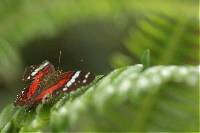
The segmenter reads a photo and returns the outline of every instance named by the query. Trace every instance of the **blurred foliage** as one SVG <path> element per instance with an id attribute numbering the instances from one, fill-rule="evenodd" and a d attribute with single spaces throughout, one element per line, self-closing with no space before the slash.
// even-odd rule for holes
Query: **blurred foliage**
<path id="1" fill-rule="evenodd" d="M 24 43 L 21 43 L 37 36 L 46 35 L 50 35 L 54 34 L 65 25 L 65 27 L 67 23 L 68 26 L 75 23 L 80 23 L 80 21 L 87 21 L 94 18 L 99 18 L 106 19 L 106 17 L 110 19 L 112 18 L 123 17 L 126 13 L 130 13 L 144 14 L 151 14 L 157 12 L 161 14 L 166 14 L 172 16 L 180 16 L 180 14 L 183 14 L 184 18 L 190 17 L 193 18 L 198 18 L 198 0 L 192 1 L 168 0 L 164 2 L 161 0 L 151 0 L 151 2 L 146 2 L 146 0 L 135 1 L 129 0 L 103 0 L 99 1 L 87 0 L 81 0 L 77 1 L 69 0 L 59 0 L 48 2 L 50 1 L 40 0 L 30 1 L 22 0 L 18 0 L 14 2 L 11 0 L 2 0 L 0 3 L 0 30 L 1 28 L 0 34 L 1 38 L 9 41 L 12 43 L 20 45 L 24 45 Z"/>
<path id="2" fill-rule="evenodd" d="M 185 63 L 186 55 L 189 61 L 188 64 L 194 61 L 197 65 L 197 59 L 198 47 L 196 42 L 199 36 L 197 27 L 198 21 L 198 0 L 189 1 L 185 0 L 184 1 L 176 0 L 168 0 L 164 2 L 161 0 L 152 0 L 148 2 L 145 0 L 136 1 L 128 0 L 103 0 L 99 1 L 87 0 L 81 0 L 77 1 L 69 0 L 59 0 L 48 2 L 50 1 L 40 0 L 29 1 L 23 0 L 18 0 L 14 2 L 11 0 L 2 0 L 0 3 L 0 40 L 6 41 L 6 43 L 0 43 L 5 47 L 0 49 L 5 53 L 12 48 L 13 54 L 18 56 L 10 56 L 8 51 L 9 60 L 15 60 L 20 65 L 17 65 L 13 62 L 8 62 L 9 67 L 1 70 L 0 77 L 1 77 L 11 84 L 10 79 L 18 76 L 22 71 L 22 63 L 19 52 L 23 49 L 25 45 L 30 45 L 28 41 L 36 39 L 42 36 L 44 37 L 51 38 L 61 32 L 64 27 L 69 27 L 76 24 L 84 22 L 89 22 L 93 20 L 102 20 L 106 21 L 111 20 L 119 26 L 129 25 L 129 21 L 133 19 L 137 21 L 139 31 L 135 31 L 134 25 L 132 30 L 130 30 L 130 36 L 125 43 L 128 50 L 135 56 L 134 59 L 139 58 L 144 49 L 150 49 L 152 52 L 152 63 L 155 64 L 171 64 L 169 63 L 181 64 Z M 124 63 L 128 64 L 132 64 L 129 59 L 125 59 L 123 55 L 119 57 L 115 56 L 116 62 L 121 64 L 121 67 Z M 7 75 L 7 73 L 10 69 L 10 66 L 19 66 L 15 68 L 12 68 L 14 72 Z M 1 62 L 5 61 L 4 55 L 0 57 Z M 116 66 L 115 61 L 112 61 L 112 66 Z M 122 57 L 126 61 L 120 61 Z M 162 49 L 165 49 L 164 54 Z M 154 56 L 159 57 L 159 60 Z M 159 13 L 161 15 L 154 15 Z M 165 17 L 158 17 L 163 15 Z M 4 66 L 0 66 L 0 67 L 4 68 Z M 145 16 L 147 16 L 147 21 Z M 180 49 L 179 47 L 184 47 Z"/>
<path id="3" fill-rule="evenodd" d="M 98 82 L 94 81 L 90 87 L 82 88 L 75 92 L 68 94 L 53 106 L 50 106 L 46 104 L 40 104 L 37 108 L 35 112 L 27 112 L 22 108 L 17 108 L 12 105 L 7 106 L 0 115 L 0 128 L 3 133 L 10 132 L 8 133 L 19 131 L 19 132 L 36 131 L 54 131 L 52 132 L 69 131 L 198 131 L 198 112 L 198 93 L 199 89 L 198 87 L 199 67 L 187 66 L 159 66 L 153 67 L 143 70 L 142 64 L 119 69 L 112 72 Z"/>
<path id="4" fill-rule="evenodd" d="M 135 27 L 130 30 L 130 34 L 125 41 L 125 46 L 134 59 L 137 61 L 144 50 L 145 49 L 150 49 L 152 54 L 151 61 L 153 65 L 160 64 L 175 64 L 179 65 L 190 64 L 199 64 L 199 31 L 198 27 L 199 21 L 196 19 L 189 17 L 178 16 L 174 17 L 156 14 L 152 14 L 143 18 L 143 19 L 138 21 Z M 120 58 L 121 56 L 114 56 L 126 64 L 123 65 L 133 64 L 134 62 L 133 60 L 131 64 L 130 57 L 125 56 L 124 58 Z M 114 63 L 117 68 L 119 65 L 117 59 Z"/>
<path id="5" fill-rule="evenodd" d="M 60 131 L 64 130 L 73 131 L 114 131 L 135 131 L 197 131 L 199 124 L 198 116 L 199 108 L 199 89 L 198 85 L 199 79 L 199 68 L 189 66 L 199 64 L 199 0 L 152 0 L 101 0 L 97 1 L 91 0 L 56 0 L 52 1 L 40 0 L 29 1 L 25 0 L 0 0 L 0 99 L 1 103 L 0 108 L 13 97 L 16 88 L 22 88 L 22 83 L 19 82 L 25 66 L 30 64 L 39 63 L 45 59 L 52 61 L 56 65 L 59 50 L 62 50 L 62 64 L 61 68 L 74 69 L 72 70 L 83 69 L 103 74 L 113 70 L 109 67 L 116 68 L 131 65 L 139 63 L 143 63 L 145 70 L 140 66 L 127 67 L 116 70 L 97 83 L 93 83 L 91 87 L 87 87 L 83 90 L 90 88 L 86 92 L 82 91 L 67 95 L 64 99 L 52 106 L 44 105 L 39 105 L 35 112 L 29 113 L 25 112 L 23 108 L 17 109 L 11 105 L 6 107 L 0 116 L 0 128 L 2 132 L 47 131 Z M 159 66 L 162 65 L 172 65 L 170 64 L 183 66 Z M 159 65 L 154 67 L 149 68 L 150 65 Z M 80 97 L 74 98 L 80 94 Z"/>

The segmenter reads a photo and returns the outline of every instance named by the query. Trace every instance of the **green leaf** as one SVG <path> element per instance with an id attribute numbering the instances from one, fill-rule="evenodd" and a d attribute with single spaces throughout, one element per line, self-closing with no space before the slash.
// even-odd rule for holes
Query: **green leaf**
<path id="1" fill-rule="evenodd" d="M 13 114 L 15 111 L 14 112 L 14 107 L 11 103 L 10 105 L 6 106 L 2 112 L 1 111 L 0 117 L 0 121 L 1 119 L 0 124 L 0 130 L 7 124 L 7 120 L 8 121 L 12 118 Z"/>
<path id="2" fill-rule="evenodd" d="M 198 94 L 199 89 L 198 85 L 199 79 L 199 67 L 191 66 L 160 66 L 150 67 L 144 70 L 142 65 L 136 65 L 115 70 L 99 81 L 98 77 L 92 84 L 87 87 L 84 87 L 75 92 L 66 95 L 54 105 L 42 104 L 37 107 L 36 112 L 27 112 L 22 108 L 17 109 L 10 106 L 6 107 L 0 116 L 1 131 L 16 131 L 25 132 L 32 131 L 36 132 L 47 131 L 59 132 L 64 131 L 111 131 L 189 131 L 198 131 L 199 126 L 198 122 L 199 114 L 199 107 Z M 14 109 L 15 113 L 11 113 Z"/>
<path id="3" fill-rule="evenodd" d="M 145 51 L 144 52 L 141 58 L 141 62 L 144 66 L 144 69 L 148 68 L 149 66 L 150 68 L 150 50 L 149 49 Z"/>

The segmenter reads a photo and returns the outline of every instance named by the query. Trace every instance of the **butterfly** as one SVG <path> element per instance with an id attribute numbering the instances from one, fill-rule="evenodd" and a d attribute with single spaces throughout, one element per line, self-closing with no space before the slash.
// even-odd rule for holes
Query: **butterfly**
<path id="1" fill-rule="evenodd" d="M 17 106 L 23 106 L 32 107 L 37 105 L 48 99 L 49 95 L 53 98 L 55 98 L 61 94 L 68 93 L 72 91 L 74 91 L 83 86 L 87 85 L 92 82 L 95 78 L 94 74 L 90 72 L 76 71 L 69 71 L 65 72 L 61 70 L 55 70 L 55 68 L 48 60 L 45 61 L 38 65 L 32 65 L 26 68 L 22 79 L 27 85 L 17 96 L 16 100 L 14 101 L 14 105 Z"/>

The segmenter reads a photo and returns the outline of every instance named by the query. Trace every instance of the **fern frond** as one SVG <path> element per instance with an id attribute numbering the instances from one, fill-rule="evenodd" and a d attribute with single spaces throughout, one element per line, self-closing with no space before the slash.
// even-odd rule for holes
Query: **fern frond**
<path id="1" fill-rule="evenodd" d="M 56 132 L 69 130 L 67 131 L 167 131 L 198 131 L 199 105 L 198 97 L 199 67 L 189 66 L 156 66 L 143 70 L 143 65 L 136 65 L 134 66 L 126 67 L 115 70 L 98 82 L 94 81 L 90 87 L 86 87 L 83 91 L 75 92 L 67 95 L 53 106 L 42 104 L 37 107 L 36 112 L 29 113 L 24 111 L 24 109 L 15 109 L 10 105 L 1 113 L 0 118 L 1 123 L 0 127 L 2 132 L 7 131 L 18 131 L 22 132 L 29 131 L 52 131 Z"/>
<path id="2" fill-rule="evenodd" d="M 197 41 L 199 37 L 198 28 L 198 20 L 192 19 L 185 17 L 186 18 L 178 17 L 171 17 L 155 15 L 150 15 L 145 18 L 146 19 L 140 20 L 138 21 L 137 28 L 136 30 L 130 31 L 130 36 L 126 39 L 125 44 L 126 47 L 130 52 L 137 60 L 145 49 L 150 49 L 150 50 L 152 54 L 151 63 L 154 64 L 190 64 L 199 64 L 199 56 L 198 58 L 199 48 L 198 50 L 199 45 L 198 41 Z"/>

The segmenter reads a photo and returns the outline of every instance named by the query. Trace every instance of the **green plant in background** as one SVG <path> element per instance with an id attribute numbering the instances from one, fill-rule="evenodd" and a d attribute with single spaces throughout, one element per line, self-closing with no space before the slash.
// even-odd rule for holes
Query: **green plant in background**
<path id="1" fill-rule="evenodd" d="M 67 131 L 198 131 L 198 93 L 199 89 L 198 87 L 199 68 L 190 66 L 159 66 L 151 67 L 143 71 L 143 65 L 136 65 L 115 70 L 98 82 L 94 81 L 91 86 L 78 91 L 67 95 L 53 106 L 42 104 L 37 107 L 36 112 L 25 112 L 25 109 L 21 108 L 17 109 L 10 105 L 4 109 L 0 116 L 0 128 L 2 133 L 7 132 L 13 132 L 17 131 L 21 132 L 32 131 L 52 131 L 56 132 L 69 130 Z M 86 92 L 82 91 L 84 89 L 86 89 Z"/>
<path id="2" fill-rule="evenodd" d="M 154 16 L 152 24 L 142 20 L 140 28 L 153 33 L 149 35 L 156 35 L 158 36 L 154 36 L 159 39 L 167 39 L 167 37 L 162 38 L 157 35 L 160 32 L 160 36 L 164 34 L 162 30 L 155 32 L 161 25 L 161 29 L 167 30 L 172 30 L 171 32 L 169 31 L 168 36 L 172 36 L 177 33 L 173 31 L 174 30 L 176 31 L 176 24 L 178 33 L 178 27 L 183 28 L 184 26 L 188 27 L 187 24 L 189 19 L 195 19 L 195 23 L 191 29 L 195 28 L 198 23 L 198 0 L 189 1 L 169 0 L 164 2 L 161 0 L 151 0 L 150 2 L 146 2 L 146 0 L 135 1 L 129 0 L 116 1 L 114 0 L 100 0 L 102 1 L 84 0 L 74 1 L 58 0 L 53 2 L 49 2 L 38 0 L 33 1 L 19 0 L 15 2 L 8 0 L 2 0 L 0 3 L 0 39 L 5 40 L 12 45 L 15 52 L 21 49 L 26 45 L 28 45 L 28 41 L 33 39 L 37 39 L 37 37 L 52 37 L 56 35 L 64 27 L 69 27 L 77 23 L 89 21 L 97 19 L 104 20 L 112 20 L 116 22 L 119 22 L 119 26 L 127 25 L 127 18 L 123 16 L 129 16 L 126 14 L 131 14 L 135 19 L 139 19 L 138 14 L 142 16 L 146 15 L 150 15 L 156 13 L 169 16 L 169 19 L 164 19 Z M 136 41 L 128 41 L 127 44 L 128 49 L 134 53 L 134 56 L 140 57 L 141 53 L 144 49 L 149 49 L 150 44 L 155 46 L 151 47 L 152 55 L 159 54 L 157 48 L 155 52 L 154 51 L 156 45 L 152 44 L 153 43 L 151 38 L 147 37 L 146 39 L 140 39 L 137 41 L 144 41 L 149 39 L 150 43 L 147 45 L 141 44 Z M 170 24 L 170 17 L 175 18 L 181 14 L 185 15 L 175 24 L 175 25 L 171 24 L 172 28 L 168 27 Z M 189 33 L 184 35 L 188 37 L 185 38 L 191 40 L 194 38 L 198 39 L 198 35 L 193 37 L 190 31 Z M 174 40 L 169 37 L 171 42 L 169 47 L 172 47 L 174 41 L 180 40 L 179 34 L 177 38 L 177 35 Z M 193 52 L 184 49 L 181 53 L 184 52 L 184 54 Z M 158 25 L 157 28 L 151 27 L 155 24 Z M 186 33 L 185 28 L 180 34 Z M 182 46 L 179 42 L 175 42 L 177 47 L 178 44 Z M 122 22 L 118 21 L 121 19 L 125 20 Z M 167 47 L 166 42 L 162 43 Z M 154 58 L 151 59 L 154 65 Z M 2 44 L 6 48 L 7 44 Z M 195 45 L 193 48 L 199 47 Z M 16 60 L 20 60 L 20 57 L 16 56 L 19 58 Z M 134 48 L 139 51 L 133 50 Z M 1 56 L 0 59 L 4 59 Z M 176 61 L 182 61 L 181 59 Z M 171 21 L 176 21 L 176 19 Z M 15 53 L 18 55 L 20 53 Z M 184 39 L 181 40 L 184 42 Z M 136 37 L 138 38 L 138 34 Z M 133 46 L 133 44 L 137 44 Z M 4 77 L 2 73 L 3 79 Z M 8 47 L 9 50 L 9 44 Z"/>
<path id="3" fill-rule="evenodd" d="M 138 60 L 144 49 L 150 49 L 152 54 L 151 60 L 152 64 L 176 64 L 180 65 L 187 64 L 199 64 L 199 59 L 198 55 L 199 51 L 199 45 L 198 38 L 199 40 L 198 25 L 198 20 L 190 17 L 180 17 L 176 16 L 176 17 L 165 16 L 154 14 L 152 14 L 138 21 L 135 27 L 130 30 L 130 34 L 125 41 L 125 46 L 132 56 Z M 133 59 L 131 64 L 130 57 L 123 55 L 123 57 L 114 55 L 115 60 L 112 62 L 114 66 L 123 66 L 119 64 L 117 59 L 122 60 L 120 61 L 125 63 L 122 65 L 133 64 Z"/>

